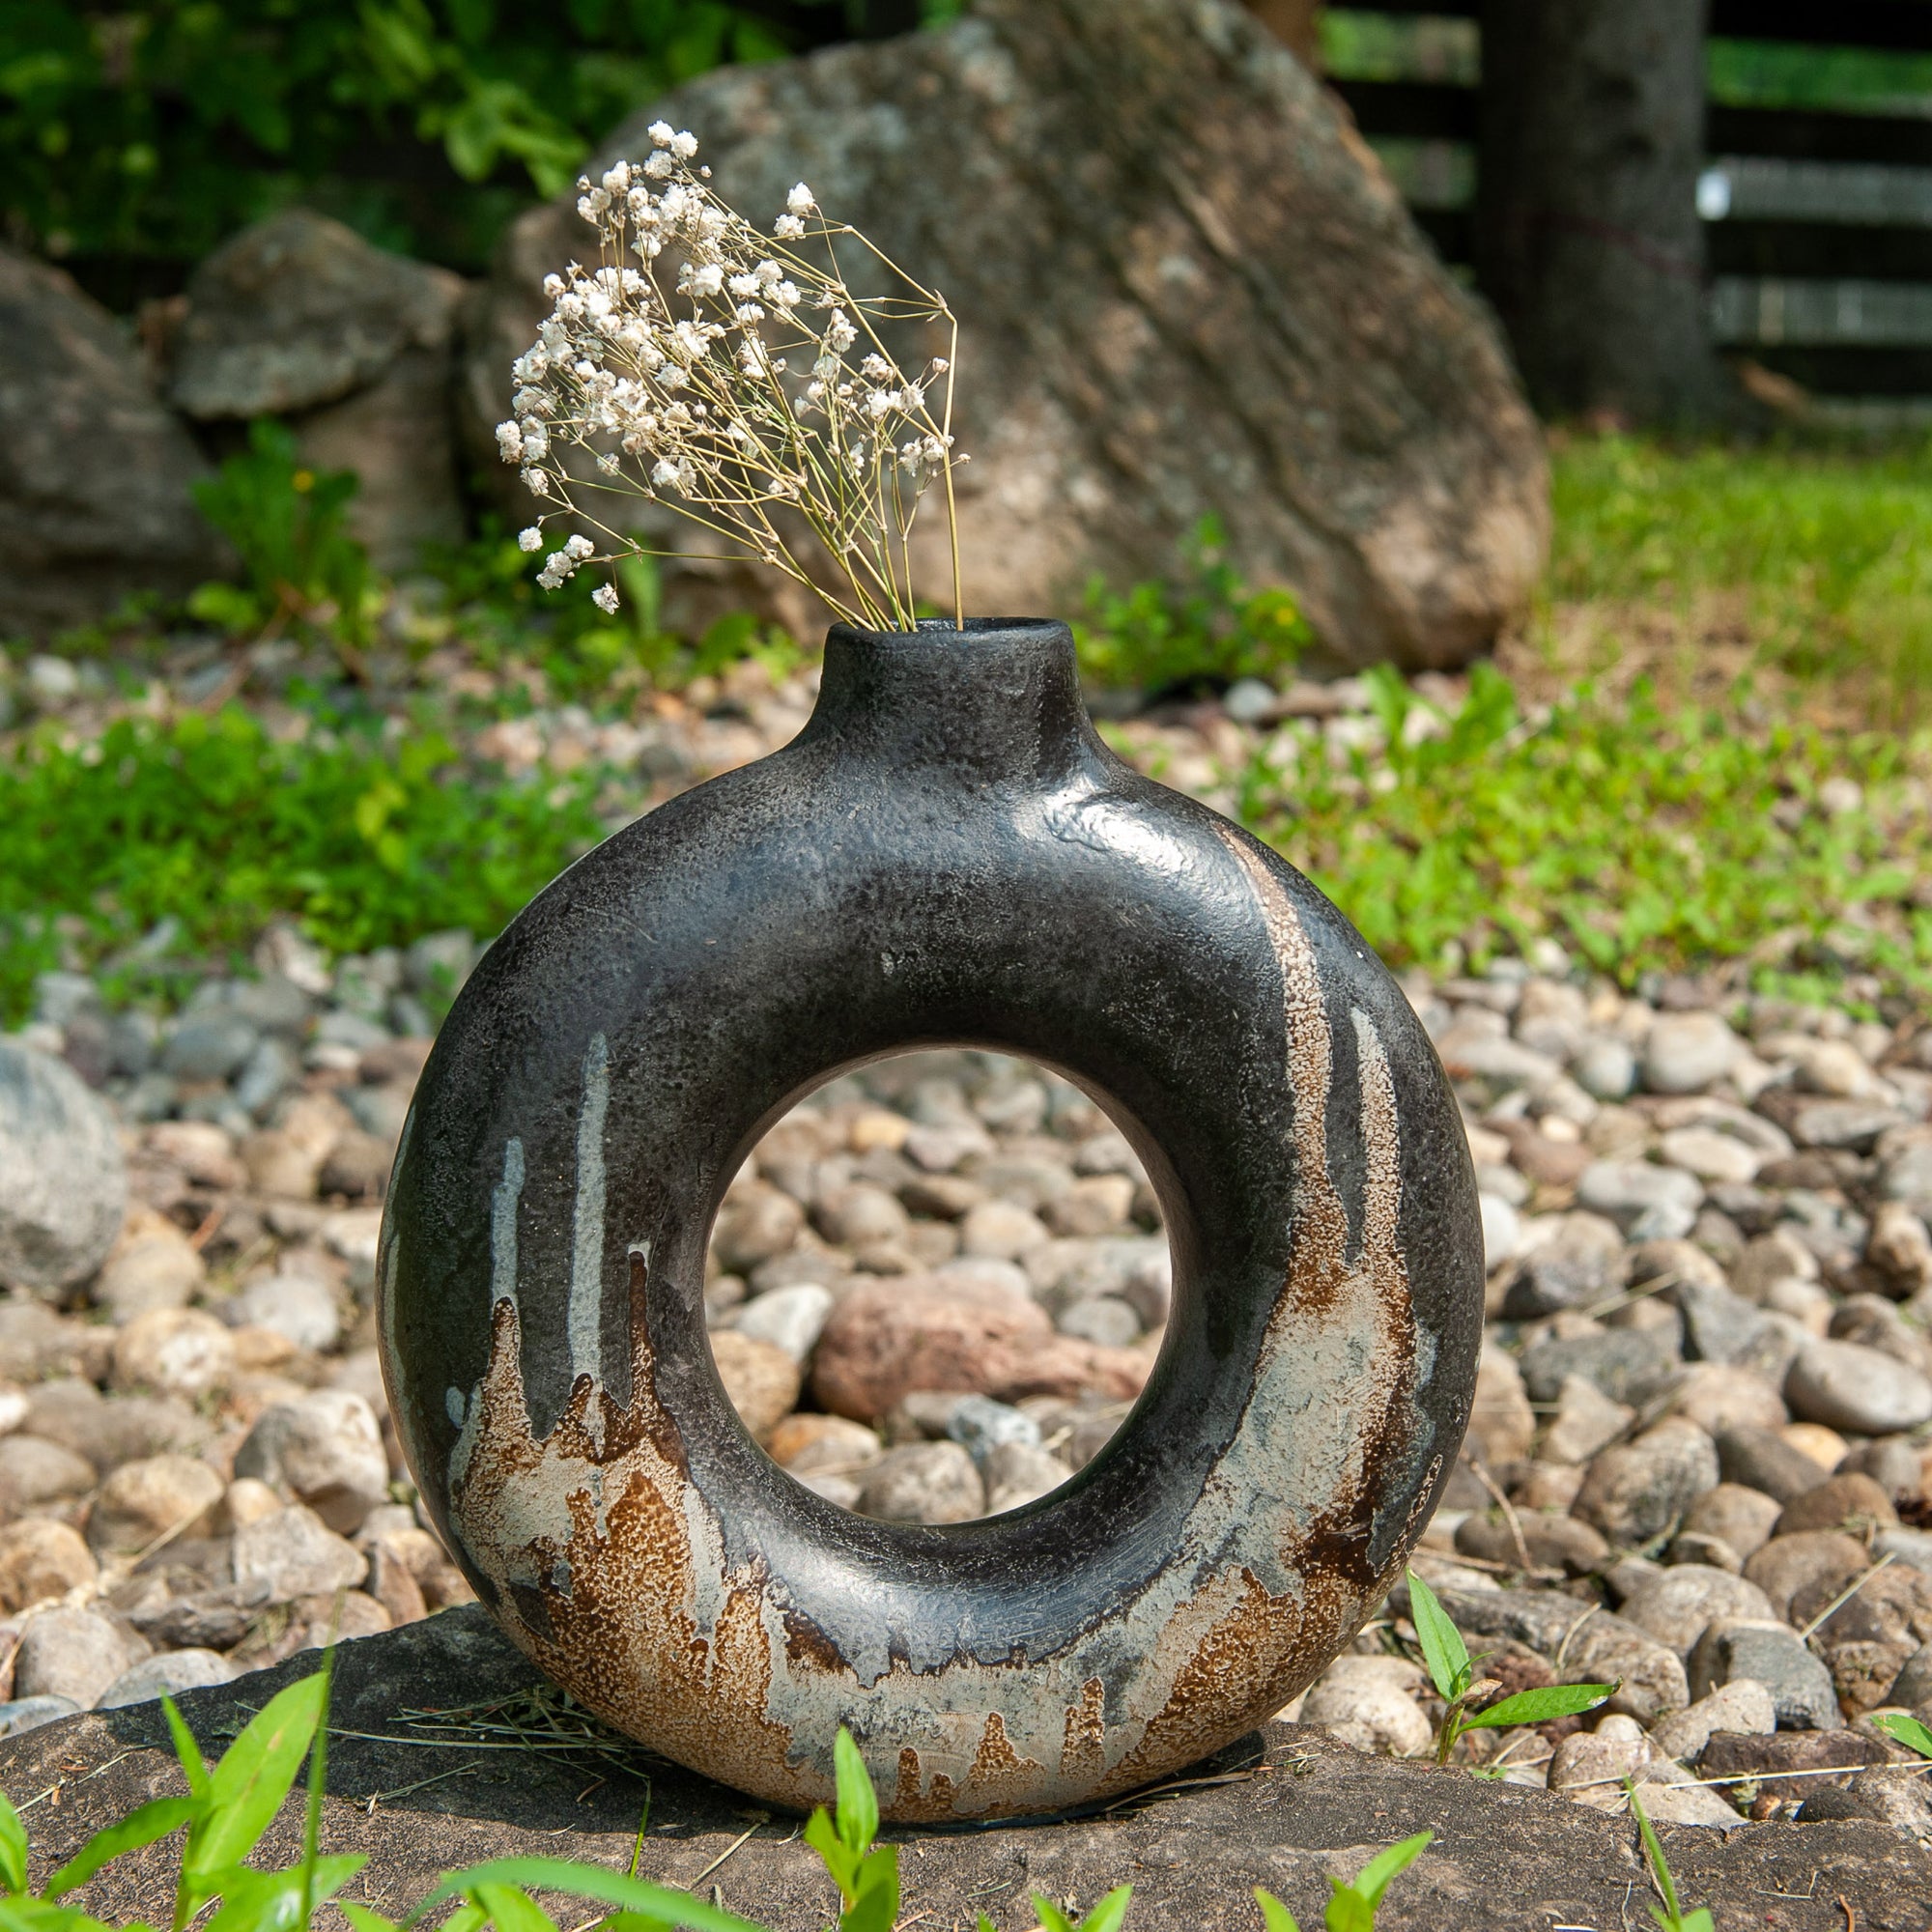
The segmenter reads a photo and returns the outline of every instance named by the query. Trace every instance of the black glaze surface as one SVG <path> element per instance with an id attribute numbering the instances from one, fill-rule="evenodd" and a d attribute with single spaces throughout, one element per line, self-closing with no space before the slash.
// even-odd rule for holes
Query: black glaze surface
<path id="1" fill-rule="evenodd" d="M 1388 974 L 1331 904 L 1286 864 L 1208 810 L 1139 776 L 1103 746 L 1084 714 L 1064 625 L 989 623 L 890 636 L 831 632 L 818 708 L 791 746 L 675 798 L 572 866 L 492 946 L 447 1020 L 422 1078 L 388 1200 L 380 1282 L 389 1394 L 417 1483 L 478 1590 L 530 1655 L 611 1720 L 686 1762 L 781 1803 L 810 1804 L 829 1790 L 831 1731 L 849 1721 L 895 1816 L 1044 1809 L 1159 1776 L 1236 1735 L 1309 1680 L 1370 1612 L 1423 1524 L 1466 1422 L 1483 1310 L 1480 1231 L 1464 1134 L 1434 1049 Z M 1175 1255 L 1175 1314 L 1150 1386 L 1113 1443 L 1062 1492 L 1009 1516 L 945 1529 L 862 1520 L 793 1484 L 749 1437 L 723 1395 L 703 1328 L 704 1244 L 724 1188 L 767 1126 L 832 1073 L 893 1052 L 942 1042 L 992 1047 L 1051 1065 L 1105 1099 L 1155 1180 Z"/>

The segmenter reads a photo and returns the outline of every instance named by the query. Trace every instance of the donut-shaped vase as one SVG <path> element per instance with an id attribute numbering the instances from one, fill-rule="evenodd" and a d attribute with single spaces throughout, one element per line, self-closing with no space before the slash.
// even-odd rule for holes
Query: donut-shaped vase
<path id="1" fill-rule="evenodd" d="M 1135 773 L 1100 741 L 1083 708 L 1064 625 L 991 623 L 886 635 L 832 631 L 815 713 L 791 745 L 676 797 L 574 864 L 492 946 L 454 1005 L 422 1075 L 389 1191 L 378 1278 L 388 1398 L 421 1495 L 476 1592 L 533 1662 L 613 1726 L 686 1766 L 786 1807 L 829 1801 L 837 1727 L 852 1730 L 890 1819 L 932 1821 L 1065 1810 L 1162 1779 L 1231 1741 L 1292 1698 L 1350 1641 L 1398 1575 L 1454 1460 L 1472 1398 L 1484 1291 L 1474 1176 L 1457 1108 L 1428 1036 L 1369 947 L 1308 881 L 1235 824 Z M 706 1335 L 703 1291 L 708 1233 L 728 1182 L 768 1126 L 830 1076 L 898 1050 L 963 1043 L 1033 1058 L 1080 1084 L 1111 1112 L 1144 1161 L 1167 1216 L 1174 1309 L 1147 1388 L 1108 1446 L 1061 1490 L 1002 1517 L 940 1527 L 865 1520 L 806 1490 L 765 1456 L 724 1396 Z"/>

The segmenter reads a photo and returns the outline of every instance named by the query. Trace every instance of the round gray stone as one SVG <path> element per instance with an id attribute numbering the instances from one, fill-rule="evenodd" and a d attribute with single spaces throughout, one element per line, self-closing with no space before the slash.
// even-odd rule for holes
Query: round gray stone
<path id="1" fill-rule="evenodd" d="M 113 1115 L 63 1062 L 13 1042 L 0 1040 L 0 1282 L 31 1290 L 55 1290 L 84 1279 L 99 1268 L 121 1231 L 128 1196 L 126 1165 Z"/>

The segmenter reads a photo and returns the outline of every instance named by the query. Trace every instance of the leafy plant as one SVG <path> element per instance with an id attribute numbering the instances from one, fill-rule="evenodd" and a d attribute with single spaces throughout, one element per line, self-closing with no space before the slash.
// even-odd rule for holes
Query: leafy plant
<path id="1" fill-rule="evenodd" d="M 171 1699 L 162 1704 L 190 1795 L 153 1800 L 93 1836 L 35 1895 L 27 1890 L 27 1837 L 18 1815 L 3 1794 L 0 1803 L 0 1932 L 108 1932 L 99 1921 L 58 1903 L 119 1858 L 185 1830 L 171 1923 L 179 1932 L 217 1899 L 221 1906 L 205 1922 L 205 1932 L 259 1932 L 308 1925 L 315 1906 L 332 1897 L 367 1861 L 361 1855 L 320 1855 L 314 1842 L 325 1766 L 322 1749 L 333 1662 L 327 1655 L 323 1670 L 279 1691 L 247 1724 L 212 1771 Z M 294 1868 L 263 1872 L 243 1864 L 278 1813 L 313 1746 L 313 1773 L 303 1857 Z"/>
<path id="2" fill-rule="evenodd" d="M 1522 1690 L 1471 1714 L 1469 1704 L 1500 1688 L 1494 1681 L 1475 1678 L 1475 1663 L 1461 1634 L 1426 1581 L 1412 1568 L 1407 1572 L 1411 1617 L 1431 1679 L 1446 1706 L 1437 1729 L 1436 1763 L 1446 1765 L 1458 1740 L 1469 1730 L 1534 1724 L 1595 1709 L 1617 1690 L 1616 1684 L 1579 1684 L 1543 1687 Z"/>
<path id="3" fill-rule="evenodd" d="M 205 954 L 247 947 L 275 915 L 290 917 L 332 952 L 360 952 L 453 926 L 493 934 L 568 862 L 604 834 L 597 808 L 601 774 L 588 770 L 518 781 L 461 759 L 450 741 L 432 731 L 394 741 L 317 721 L 303 740 L 280 743 L 247 713 L 232 707 L 212 718 L 190 713 L 166 722 L 124 717 L 92 745 L 70 747 L 48 732 L 0 758 L 0 821 L 9 827 L 0 872 L 0 1016 L 24 1014 L 35 975 L 68 958 L 99 967 L 167 920 L 178 923 L 181 945 Z"/>
<path id="4" fill-rule="evenodd" d="M 1446 715 L 1387 668 L 1368 675 L 1380 724 L 1372 748 L 1297 724 L 1282 728 L 1229 777 L 1232 809 L 1331 895 L 1385 960 L 1454 971 L 1553 936 L 1588 965 L 1631 985 L 1645 973 L 1695 971 L 1712 960 L 1748 958 L 1767 988 L 1809 976 L 1821 988 L 1859 973 L 1906 991 L 1932 985 L 1932 910 L 1919 903 L 1918 876 L 1932 866 L 1932 818 L 1920 787 L 1932 741 L 1892 732 L 1842 733 L 1790 722 L 1751 726 L 1731 707 L 1663 708 L 1647 683 L 1614 703 L 1586 687 L 1552 707 L 1525 715 L 1503 674 L 1479 663 L 1463 705 Z M 1857 786 L 1850 809 L 1832 802 L 1832 780 Z"/>
<path id="5" fill-rule="evenodd" d="M 1204 518 L 1180 547 L 1180 567 L 1173 581 L 1146 581 L 1118 595 L 1096 578 L 1087 591 L 1088 622 L 1074 626 L 1082 670 L 1094 683 L 1130 687 L 1152 694 L 1231 682 L 1245 675 L 1274 679 L 1293 668 L 1311 636 L 1292 594 L 1280 588 L 1250 590 L 1228 560 L 1226 530 L 1214 517 Z"/>
<path id="6" fill-rule="evenodd" d="M 1433 1840 L 1434 1833 L 1426 1830 L 1379 1853 L 1349 1885 L 1330 1877 L 1332 1895 L 1323 1914 L 1327 1932 L 1373 1932 L 1380 1899 L 1389 1883 L 1417 1859 Z M 1262 1911 L 1265 1932 L 1301 1932 L 1296 1920 L 1280 1899 L 1264 1889 L 1256 1888 L 1254 1895 Z"/>
<path id="7" fill-rule="evenodd" d="M 1626 1778 L 1625 1791 L 1633 1812 L 1638 1824 L 1646 1860 L 1663 1903 L 1649 1907 L 1653 1918 L 1663 1932 L 1716 1932 L 1712 1913 L 1704 1907 L 1685 1913 L 1680 1906 L 1675 1884 L 1660 1841 L 1644 1810 L 1634 1780 Z"/>
<path id="8" fill-rule="evenodd" d="M 344 527 L 344 511 L 360 485 L 354 471 L 318 471 L 300 464 L 293 435 L 284 425 L 264 417 L 250 425 L 247 450 L 226 458 L 216 474 L 193 485 L 195 499 L 204 517 L 231 542 L 243 564 L 248 589 L 221 582 L 205 585 L 190 598 L 190 613 L 237 631 L 265 629 L 287 620 L 300 620 L 355 643 L 366 635 L 365 593 L 369 583 L 368 553 Z"/>

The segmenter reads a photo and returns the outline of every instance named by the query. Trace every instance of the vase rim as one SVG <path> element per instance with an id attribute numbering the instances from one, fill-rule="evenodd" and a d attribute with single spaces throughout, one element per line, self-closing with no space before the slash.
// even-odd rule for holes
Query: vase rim
<path id="1" fill-rule="evenodd" d="M 840 621 L 829 627 L 827 638 L 843 637 L 860 643 L 890 643 L 937 642 L 943 639 L 976 640 L 980 639 L 1035 638 L 1042 640 L 1067 632 L 1067 627 L 1063 619 L 1044 617 L 967 617 L 961 625 L 947 616 L 918 618 L 914 630 L 878 630 Z"/>

